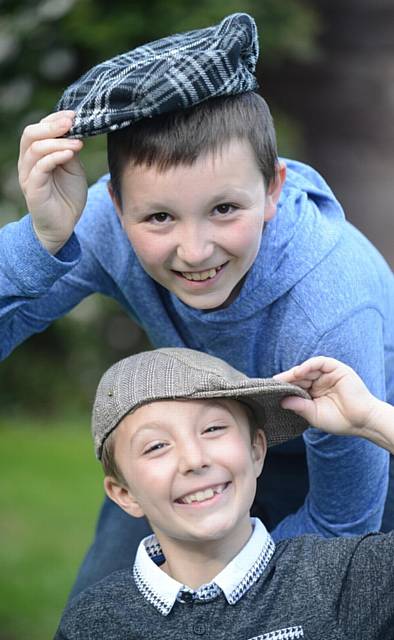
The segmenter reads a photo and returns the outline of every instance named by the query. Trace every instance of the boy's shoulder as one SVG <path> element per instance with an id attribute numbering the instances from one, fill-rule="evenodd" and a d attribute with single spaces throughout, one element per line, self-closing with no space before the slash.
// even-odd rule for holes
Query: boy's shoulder
<path id="1" fill-rule="evenodd" d="M 340 594 L 350 560 L 356 546 L 355 539 L 343 539 L 344 543 L 338 539 L 327 540 L 315 535 L 304 535 L 282 541 L 277 543 L 272 562 L 273 577 L 271 581 L 270 590 L 274 590 L 278 596 L 278 602 L 285 602 L 287 593 L 292 593 L 291 611 L 299 611 L 303 609 L 303 603 L 308 602 L 315 607 L 322 601 L 327 608 Z"/>
<path id="2" fill-rule="evenodd" d="M 365 237 L 349 223 L 345 222 L 340 236 L 331 251 L 321 257 L 295 284 L 289 292 L 290 298 L 294 303 L 316 327 L 325 332 L 330 330 L 356 313 L 374 309 L 382 318 L 394 317 L 394 277 L 389 267 L 383 258 Z"/>
<path id="3" fill-rule="evenodd" d="M 288 171 L 276 217 L 268 223 L 263 238 L 260 270 L 271 274 L 269 285 L 279 295 L 282 291 L 289 294 L 288 302 L 293 301 L 308 318 L 320 328 L 325 325 L 327 330 L 355 309 L 373 305 L 380 311 L 386 308 L 388 295 L 394 296 L 394 280 L 392 272 L 382 256 L 366 237 L 346 220 L 341 207 L 325 180 L 312 168 L 300 162 L 286 160 Z"/>
<path id="4" fill-rule="evenodd" d="M 117 598 L 120 592 L 134 599 L 139 592 L 135 586 L 132 568 L 129 568 L 117 570 L 106 576 L 97 582 L 86 588 L 78 594 L 72 599 L 67 607 L 66 612 L 75 610 L 77 608 L 82 607 L 94 600 L 97 602 L 107 602 Z"/>
<path id="5" fill-rule="evenodd" d="M 307 534 L 278 542 L 272 560 L 278 572 L 284 575 L 298 575 L 304 579 L 307 576 L 322 583 L 327 582 L 327 587 L 335 591 L 335 583 L 341 584 L 347 576 L 351 564 L 353 568 L 358 562 L 365 567 L 362 560 L 369 556 L 374 556 L 377 551 L 381 550 L 394 549 L 394 532 L 386 533 L 372 532 L 362 535 L 345 537 L 325 538 L 312 534 Z"/>
<path id="6" fill-rule="evenodd" d="M 342 280 L 346 281 L 346 275 L 357 283 L 357 287 L 365 280 L 370 283 L 391 273 L 388 266 L 380 254 L 367 238 L 347 221 L 340 204 L 322 176 L 311 167 L 303 163 L 286 159 L 287 174 L 279 201 L 276 216 L 268 222 L 264 230 L 260 259 L 256 265 L 268 275 L 277 289 L 302 284 L 303 280 L 308 280 L 308 286 L 323 286 L 327 281 L 332 286 L 333 278 L 337 279 L 337 286 L 341 286 Z"/>
<path id="7" fill-rule="evenodd" d="M 145 618 L 147 614 L 146 608 L 150 606 L 135 586 L 132 568 L 116 571 L 82 591 L 71 600 L 64 611 L 59 628 L 59 637 L 75 638 L 86 637 L 95 637 L 94 630 L 97 629 L 97 637 L 106 637 L 106 628 L 108 632 L 108 637 L 114 637 L 110 634 L 115 626 L 119 634 L 119 638 L 123 637 L 122 630 L 130 632 L 130 625 L 134 625 Z"/>
<path id="8" fill-rule="evenodd" d="M 304 535 L 277 543 L 266 580 L 256 584 L 249 601 L 244 603 L 259 622 L 260 618 L 258 603 L 265 602 L 266 619 L 265 626 L 274 629 L 280 619 L 282 627 L 297 626 L 301 631 L 299 636 L 278 635 L 274 637 L 346 638 L 391 639 L 393 634 L 387 634 L 387 630 L 392 628 L 394 602 L 392 596 L 393 582 L 392 559 L 394 540 L 394 533 L 386 534 L 378 533 L 352 537 L 324 539 L 314 535 Z"/>

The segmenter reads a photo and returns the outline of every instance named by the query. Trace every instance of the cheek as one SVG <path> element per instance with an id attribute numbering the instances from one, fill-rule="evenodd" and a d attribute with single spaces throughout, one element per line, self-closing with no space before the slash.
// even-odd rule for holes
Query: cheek
<path id="1" fill-rule="evenodd" d="M 133 487 L 140 500 L 144 504 L 155 503 L 156 499 L 164 498 L 170 490 L 172 481 L 172 468 L 171 461 L 167 461 L 164 456 L 160 462 L 158 459 L 149 461 L 135 461 L 133 465 L 133 470 L 126 478 L 129 485 Z"/>
<path id="2" fill-rule="evenodd" d="M 227 236 L 228 241 L 227 244 L 229 249 L 234 255 L 254 258 L 257 253 L 260 246 L 263 227 L 263 216 L 254 216 L 253 219 L 248 219 L 236 225 Z"/>
<path id="3" fill-rule="evenodd" d="M 241 434 L 226 443 L 220 442 L 219 441 L 216 450 L 215 461 L 225 466 L 229 466 L 234 473 L 244 475 L 245 471 L 249 470 L 251 466 L 252 454 L 250 441 L 247 434 L 244 438 Z"/>
<path id="4" fill-rule="evenodd" d="M 162 264 L 165 259 L 168 252 L 167 243 L 165 239 L 156 237 L 152 234 L 146 233 L 133 228 L 129 229 L 125 228 L 126 233 L 131 244 L 140 261 L 144 264 L 154 267 Z"/>

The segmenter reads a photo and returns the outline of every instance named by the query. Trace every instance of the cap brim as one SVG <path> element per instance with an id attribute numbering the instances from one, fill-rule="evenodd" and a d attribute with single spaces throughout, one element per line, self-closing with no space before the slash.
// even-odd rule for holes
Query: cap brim
<path id="1" fill-rule="evenodd" d="M 193 394 L 193 398 L 203 398 L 207 399 L 216 397 L 231 398 L 247 404 L 254 413 L 258 426 L 264 430 L 267 440 L 267 445 L 272 446 L 281 444 L 300 435 L 310 426 L 306 420 L 292 411 L 282 408 L 281 402 L 284 397 L 291 395 L 310 399 L 309 394 L 298 386 L 277 381 L 271 379 L 250 379 L 251 385 L 243 387 L 235 387 L 221 390 L 198 392 Z"/>

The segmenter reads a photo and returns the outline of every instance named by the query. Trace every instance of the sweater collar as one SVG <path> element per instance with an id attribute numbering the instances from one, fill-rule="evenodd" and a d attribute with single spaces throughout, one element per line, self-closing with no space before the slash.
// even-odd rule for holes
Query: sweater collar
<path id="1" fill-rule="evenodd" d="M 274 542 L 261 521 L 256 518 L 252 518 L 253 533 L 246 544 L 229 564 L 209 583 L 201 586 L 195 590 L 173 579 L 157 566 L 165 560 L 159 542 L 153 534 L 141 541 L 138 549 L 133 571 L 134 579 L 137 587 L 143 596 L 163 615 L 168 615 L 173 607 L 176 601 L 183 603 L 195 600 L 206 601 L 216 599 L 222 592 L 230 606 L 240 600 L 243 596 L 260 577 L 267 566 L 275 550 Z"/>

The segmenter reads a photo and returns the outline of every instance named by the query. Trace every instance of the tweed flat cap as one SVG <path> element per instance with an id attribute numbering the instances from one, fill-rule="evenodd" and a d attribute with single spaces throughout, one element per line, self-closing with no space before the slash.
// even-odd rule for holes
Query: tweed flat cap
<path id="1" fill-rule="evenodd" d="M 222 20 L 218 25 L 171 36 L 149 43 L 97 65 L 66 89 L 57 106 L 57 110 L 72 110 L 76 112 L 74 124 L 68 135 L 74 137 L 85 137 L 113 131 L 127 126 L 141 119 L 193 106 L 209 98 L 246 92 L 258 88 L 254 74 L 258 53 L 258 40 L 255 22 L 247 13 L 235 13 Z"/>
<path id="2" fill-rule="evenodd" d="M 301 434 L 308 426 L 306 421 L 292 412 L 281 408 L 280 401 L 285 395 L 294 395 L 309 398 L 308 393 L 295 385 L 284 383 L 268 378 L 249 378 L 220 359 L 204 353 L 184 348 L 162 348 L 133 355 L 118 362 L 108 369 L 101 379 L 98 386 L 92 414 L 92 430 L 97 458 L 101 458 L 104 441 L 126 415 L 144 404 L 161 400 L 231 398 L 240 401 L 250 406 L 267 439 L 268 446 L 282 443 Z"/>

